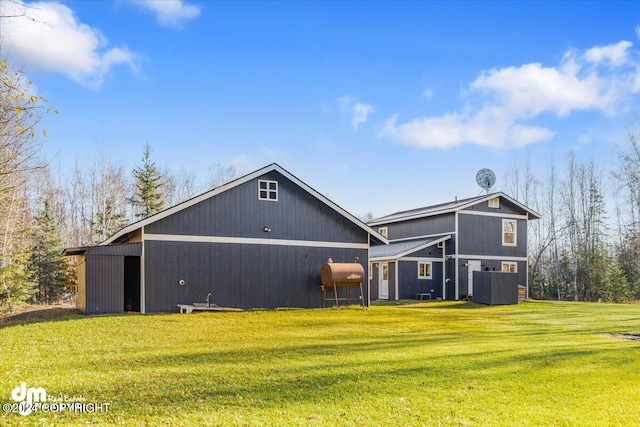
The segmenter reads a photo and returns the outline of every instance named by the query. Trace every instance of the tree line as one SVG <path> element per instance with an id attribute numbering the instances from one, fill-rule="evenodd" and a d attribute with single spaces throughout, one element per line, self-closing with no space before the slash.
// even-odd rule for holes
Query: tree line
<path id="1" fill-rule="evenodd" d="M 624 302 L 640 299 L 640 143 L 635 133 L 631 130 L 625 147 L 621 148 L 617 158 L 617 172 L 607 175 L 594 159 L 580 163 L 571 152 L 563 164 L 558 165 L 552 159 L 546 167 L 532 166 L 528 159 L 523 163 L 514 162 L 506 171 L 504 191 L 540 213 L 543 219 L 529 222 L 529 277 L 530 293 L 533 298 L 584 301 Z"/>
<path id="2" fill-rule="evenodd" d="M 46 98 L 31 94 L 30 83 L 21 72 L 11 70 L 5 60 L 0 60 L 0 307 L 12 309 L 14 305 L 26 301 L 45 303 L 58 301 L 66 295 L 75 293 L 75 275 L 68 261 L 62 254 L 63 247 L 80 247 L 98 244 L 128 224 L 144 218 L 236 177 L 235 169 L 217 164 L 209 168 L 208 180 L 202 185 L 198 184 L 193 172 L 182 170 L 178 172 L 158 167 L 153 160 L 151 145 L 145 144 L 140 162 L 131 172 L 114 162 L 102 149 L 89 165 L 76 162 L 71 173 L 51 166 L 38 157 L 45 131 L 39 128 L 45 114 L 56 114 L 55 110 L 48 107 Z"/>

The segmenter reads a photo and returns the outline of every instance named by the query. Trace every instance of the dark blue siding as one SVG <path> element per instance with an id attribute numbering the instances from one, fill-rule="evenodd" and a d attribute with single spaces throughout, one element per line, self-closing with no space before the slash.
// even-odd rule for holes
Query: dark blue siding
<path id="1" fill-rule="evenodd" d="M 517 221 L 517 246 L 502 246 L 502 218 L 491 216 L 469 215 L 459 214 L 459 253 L 473 255 L 479 254 L 487 256 L 512 256 L 523 257 L 527 256 L 527 220 L 522 219 Z"/>
<path id="2" fill-rule="evenodd" d="M 349 220 L 308 193 L 303 189 L 277 172 L 273 171 L 258 178 L 279 181 L 278 201 L 270 201 L 258 200 L 258 179 L 247 182 L 151 224 L 145 227 L 145 233 L 158 234 L 191 235 L 320 241 L 367 243 L 367 233 Z M 262 231 L 265 226 L 272 230 L 268 233 Z"/>
<path id="3" fill-rule="evenodd" d="M 124 256 L 115 256 L 95 255 L 87 254 L 86 259 L 86 302 L 85 309 L 87 314 L 112 313 L 124 312 Z"/>
<path id="4" fill-rule="evenodd" d="M 388 224 L 388 238 L 391 240 L 402 239 L 412 237 L 446 233 L 455 231 L 455 219 L 454 214 L 445 214 L 441 215 L 395 223 Z M 378 225 L 374 227 L 376 230 L 386 225 Z"/>
<path id="5" fill-rule="evenodd" d="M 330 257 L 335 262 L 351 262 L 358 256 L 362 265 L 366 268 L 368 261 L 366 249 L 346 249 L 238 244 L 201 243 L 146 241 L 145 249 L 146 312 L 178 311 L 177 304 L 190 304 L 194 302 L 204 302 L 208 293 L 212 293 L 211 302 L 221 306 L 246 308 L 307 307 L 321 307 L 320 268 Z M 365 301 L 367 297 L 367 283 L 363 283 Z M 179 280 L 185 280 L 185 286 L 178 285 Z"/>
<path id="6" fill-rule="evenodd" d="M 438 298 L 442 298 L 442 262 L 432 262 L 432 279 L 418 279 L 418 261 L 400 261 L 399 266 L 399 276 L 400 280 L 399 299 L 415 299 L 417 293 L 426 293 L 431 294 L 432 299 Z"/>
<path id="7" fill-rule="evenodd" d="M 476 204 L 472 206 L 465 208 L 465 210 L 477 211 L 494 213 L 503 214 L 508 214 L 525 215 L 527 212 L 516 205 L 503 198 L 500 198 L 500 208 L 490 208 L 488 205 L 488 201 L 481 203 Z"/>

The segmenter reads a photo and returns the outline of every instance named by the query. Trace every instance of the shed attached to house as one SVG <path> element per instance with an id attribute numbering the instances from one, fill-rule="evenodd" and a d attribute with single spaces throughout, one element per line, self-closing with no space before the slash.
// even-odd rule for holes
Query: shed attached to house
<path id="1" fill-rule="evenodd" d="M 78 308 L 86 313 L 116 313 L 131 309 L 145 313 L 177 311 L 177 305 L 204 302 L 209 294 L 211 302 L 221 306 L 246 308 L 305 307 L 322 307 L 320 269 L 329 258 L 336 262 L 352 262 L 357 259 L 364 266 L 368 265 L 370 244 L 387 244 L 386 238 L 275 163 L 124 228 L 99 246 L 66 250 L 66 255 L 80 255 L 78 274 Z M 365 305 L 369 304 L 369 288 L 365 280 Z"/>

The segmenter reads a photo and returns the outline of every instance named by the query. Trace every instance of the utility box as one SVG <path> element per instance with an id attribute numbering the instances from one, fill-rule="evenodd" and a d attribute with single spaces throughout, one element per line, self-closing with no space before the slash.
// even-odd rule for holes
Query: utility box
<path id="1" fill-rule="evenodd" d="M 473 271 L 473 301 L 478 303 L 490 305 L 507 305 L 518 304 L 518 275 L 513 273 L 486 271 Z"/>

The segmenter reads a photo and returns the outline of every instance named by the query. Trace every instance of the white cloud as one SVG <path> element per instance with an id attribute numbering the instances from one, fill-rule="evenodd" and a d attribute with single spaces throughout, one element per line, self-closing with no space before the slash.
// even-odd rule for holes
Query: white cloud
<path id="1" fill-rule="evenodd" d="M 20 0 L 13 2 L 3 2 L 3 14 L 11 17 L 4 18 L 0 31 L 3 47 L 10 57 L 30 67 L 63 74 L 81 85 L 97 90 L 103 83 L 106 76 L 115 65 L 127 65 L 134 71 L 140 58 L 126 47 L 107 48 L 108 42 L 99 30 L 78 21 L 73 11 L 66 6 L 58 3 L 45 2 L 29 3 L 27 8 Z"/>
<path id="2" fill-rule="evenodd" d="M 356 102 L 354 97 L 350 95 L 346 95 L 335 99 L 338 110 L 343 117 L 348 117 L 354 130 L 358 129 L 359 125 L 366 123 L 370 114 L 375 113 L 373 105 Z"/>
<path id="3" fill-rule="evenodd" d="M 628 50 L 632 47 L 632 43 L 628 41 L 621 41 L 618 43 L 613 45 L 603 46 L 598 46 L 588 49 L 585 53 L 585 59 L 593 63 L 599 63 L 604 62 L 609 63 L 614 66 L 620 66 L 627 62 L 628 58 Z"/>
<path id="4" fill-rule="evenodd" d="M 352 128 L 357 129 L 360 124 L 366 123 L 369 115 L 375 111 L 372 105 L 366 104 L 357 103 L 351 108 L 352 118 Z"/>
<path id="5" fill-rule="evenodd" d="M 402 143 L 420 148 L 447 148 L 469 143 L 499 148 L 524 146 L 553 138 L 557 132 L 544 127 L 528 123 L 543 115 L 551 114 L 563 119 L 577 111 L 594 111 L 609 115 L 615 114 L 628 106 L 633 95 L 640 92 L 640 59 L 637 51 L 632 50 L 632 42 L 622 41 L 615 44 L 590 48 L 581 53 L 570 49 L 557 67 L 546 67 L 538 63 L 534 63 L 484 71 L 469 86 L 465 92 L 466 101 L 461 111 L 430 117 L 418 117 L 400 124 L 396 115 L 387 120 L 379 136 L 395 139 Z"/>
<path id="6" fill-rule="evenodd" d="M 165 27 L 181 28 L 188 21 L 195 19 L 201 14 L 201 10 L 199 6 L 185 3 L 183 0 L 131 0 L 140 7 L 155 14 L 158 24 Z"/>

